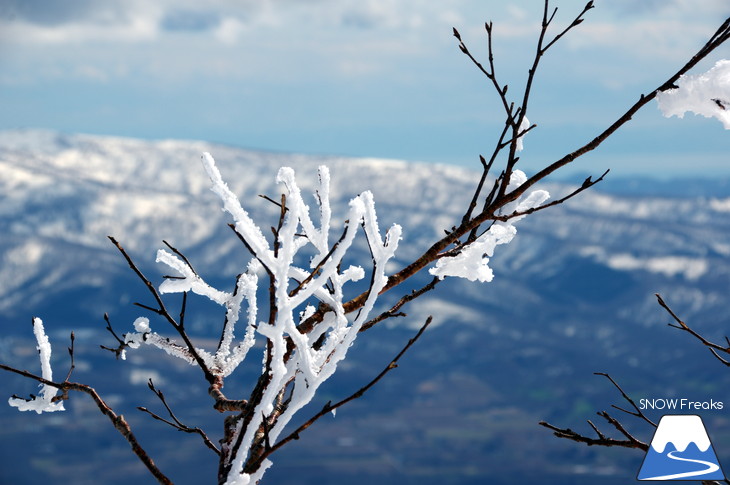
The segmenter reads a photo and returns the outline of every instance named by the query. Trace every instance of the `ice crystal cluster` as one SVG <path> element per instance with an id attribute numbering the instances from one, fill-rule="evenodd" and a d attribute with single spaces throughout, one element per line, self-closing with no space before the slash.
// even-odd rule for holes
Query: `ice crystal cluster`
<path id="1" fill-rule="evenodd" d="M 681 119 L 687 111 L 707 117 L 714 117 L 721 121 L 725 129 L 730 129 L 730 60 L 724 59 L 719 61 L 707 72 L 696 75 L 684 75 L 678 80 L 676 89 L 671 89 L 657 94 L 657 100 L 659 108 L 666 117 L 677 116 Z"/>
<path id="2" fill-rule="evenodd" d="M 46 412 L 62 411 L 65 410 L 62 401 L 53 402 L 53 398 L 57 395 L 57 389 L 46 384 L 40 384 L 41 390 L 38 396 L 33 396 L 28 400 L 16 397 L 11 397 L 8 401 L 11 407 L 15 407 L 20 411 L 34 411 L 39 414 Z M 48 381 L 53 381 L 52 370 L 50 362 L 52 351 L 51 345 L 45 332 L 42 320 L 39 318 L 33 318 L 33 330 L 38 344 L 37 348 L 41 365 L 41 377 Z"/>
<path id="3" fill-rule="evenodd" d="M 179 274 L 180 279 L 169 279 L 160 286 L 160 293 L 191 292 L 204 296 L 224 307 L 227 313 L 220 344 L 214 353 L 199 348 L 198 352 L 212 372 L 224 377 L 230 375 L 244 360 L 258 338 L 267 340 L 268 363 L 262 371 L 269 373 L 269 381 L 257 406 L 252 413 L 252 421 L 244 428 L 240 419 L 235 434 L 241 434 L 239 450 L 233 458 L 227 484 L 256 483 L 271 464 L 267 459 L 253 475 L 242 473 L 249 451 L 265 416 L 270 416 L 285 390 L 291 389 L 287 405 L 268 432 L 268 440 L 275 442 L 295 413 L 312 400 L 320 385 L 333 375 L 339 363 L 343 360 L 369 315 L 380 292 L 387 282 L 386 265 L 393 257 L 401 237 L 401 227 L 393 224 L 383 239 L 378 223 L 372 193 L 365 192 L 351 200 L 342 238 L 335 242 L 330 239 L 331 209 L 329 199 L 330 175 L 326 166 L 319 167 L 319 184 L 315 197 L 319 209 L 316 224 L 296 182 L 294 171 L 289 168 L 281 168 L 276 179 L 287 189 L 286 212 L 273 247 L 222 179 L 212 157 L 206 153 L 203 157 L 203 165 L 224 208 L 232 217 L 235 229 L 253 255 L 245 271 L 238 277 L 235 292 L 227 293 L 209 286 L 178 256 L 163 250 L 158 251 L 157 261 L 168 266 Z M 364 279 L 366 270 L 359 266 L 343 266 L 343 258 L 353 243 L 361 226 L 364 230 L 372 255 L 372 271 L 368 296 L 362 309 L 353 317 L 348 317 L 343 306 L 346 284 Z M 136 332 L 125 336 L 130 344 L 149 343 L 194 364 L 192 357 L 183 347 L 153 333 L 146 318 L 135 321 Z M 260 321 L 256 298 L 261 268 L 274 282 L 275 315 L 273 321 Z M 316 312 L 312 300 L 323 303 L 329 309 L 311 333 L 302 333 L 297 326 Z M 305 247 L 314 252 L 306 268 L 295 265 L 296 255 Z M 237 343 L 235 331 L 245 301 L 247 305 L 244 334 Z M 323 345 L 313 345 L 322 338 Z"/>

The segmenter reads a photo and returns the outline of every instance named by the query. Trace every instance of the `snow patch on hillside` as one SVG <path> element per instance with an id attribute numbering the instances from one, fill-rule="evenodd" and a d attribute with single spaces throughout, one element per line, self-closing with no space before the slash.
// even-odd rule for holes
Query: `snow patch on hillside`
<path id="1" fill-rule="evenodd" d="M 604 264 L 610 268 L 621 271 L 632 271 L 641 270 L 659 274 L 669 277 L 681 276 L 690 281 L 695 281 L 706 274 L 710 268 L 707 259 L 678 256 L 638 257 L 628 253 L 608 254 L 603 248 L 592 246 L 583 248 L 578 252 L 583 256 L 590 257 Z"/>

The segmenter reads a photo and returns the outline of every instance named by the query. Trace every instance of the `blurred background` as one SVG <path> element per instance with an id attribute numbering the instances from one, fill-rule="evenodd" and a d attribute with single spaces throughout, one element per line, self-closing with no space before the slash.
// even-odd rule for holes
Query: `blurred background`
<path id="1" fill-rule="evenodd" d="M 180 248 L 212 284 L 227 290 L 248 260 L 198 165 L 201 152 L 211 151 L 228 183 L 263 228 L 273 223 L 278 211 L 256 195 L 279 196 L 275 173 L 282 164 L 296 168 L 303 189 L 313 188 L 316 166 L 324 162 L 332 170 L 334 214 L 343 214 L 351 197 L 368 188 L 374 191 L 381 226 L 402 223 L 405 237 L 396 263 L 404 266 L 461 217 L 478 177 L 478 154 L 489 154 L 503 125 L 502 109 L 488 82 L 459 50 L 451 29 L 456 27 L 473 54 L 486 61 L 485 20 L 494 20 L 496 73 L 517 98 L 532 60 L 543 2 L 459 1 L 351 1 L 125 2 L 0 0 L 0 362 L 37 372 L 38 368 L 30 316 L 42 317 L 54 347 L 53 368 L 59 380 L 68 370 L 68 333 L 76 330 L 76 380 L 93 385 L 134 426 L 146 448 L 177 484 L 211 483 L 217 460 L 194 436 L 184 436 L 135 410 L 140 405 L 163 412 L 145 382 L 152 377 L 185 424 L 203 427 L 215 442 L 220 434 L 220 415 L 211 410 L 198 371 L 145 348 L 121 362 L 97 346 L 114 344 L 101 319 L 106 311 L 119 334 L 129 331 L 148 295 L 105 236 L 115 235 L 156 285 L 166 271 L 153 263 L 163 238 Z M 540 419 L 591 434 L 585 421 L 612 404 L 624 405 L 612 385 L 592 372 L 610 372 L 635 399 L 681 398 L 725 401 L 725 410 L 702 412 L 720 462 L 730 468 L 730 376 L 705 348 L 671 327 L 653 295 L 660 292 L 679 314 L 709 338 L 721 342 L 730 327 L 730 182 L 729 137 L 719 122 L 692 115 L 666 120 L 652 103 L 598 150 L 552 177 L 543 187 L 556 199 L 587 177 L 611 169 L 607 180 L 567 204 L 520 221 L 516 241 L 498 249 L 491 262 L 496 279 L 488 285 L 449 280 L 407 310 L 409 317 L 375 328 L 359 338 L 346 362 L 299 421 L 362 386 L 386 365 L 430 313 L 436 322 L 391 374 L 363 398 L 323 420 L 276 456 L 266 479 L 278 484 L 468 484 L 521 482 L 619 484 L 633 481 L 644 456 L 640 451 L 586 447 L 557 439 L 536 424 Z M 589 140 L 683 65 L 730 13 L 725 1 L 597 1 L 586 21 L 555 46 L 542 61 L 528 117 L 539 126 L 526 137 L 520 165 L 529 174 Z M 52 480 L 77 484 L 154 483 L 126 445 L 85 396 L 73 396 L 65 413 L 37 416 L 0 406 L 0 483 L 31 484 Z M 222 318 L 219 307 L 190 299 L 189 327 L 201 346 L 214 346 Z M 257 357 L 226 385 L 227 392 L 245 394 L 260 367 Z M 0 387 L 6 395 L 37 393 L 34 383 L 2 373 Z M 556 31 L 574 19 L 583 2 L 557 1 Z M 730 53 L 726 45 L 694 70 L 702 73 Z M 626 419 L 628 428 L 649 442 L 652 428 Z M 364 247 L 352 260 L 369 261 Z M 152 328 L 167 334 L 161 321 Z"/>
<path id="2" fill-rule="evenodd" d="M 451 28 L 456 27 L 475 56 L 486 62 L 485 21 L 495 21 L 494 48 L 499 79 L 510 86 L 513 96 L 519 97 L 534 51 L 544 2 L 536 0 L 517 2 L 469 0 L 420 1 L 408 0 L 213 1 L 204 3 L 189 1 L 2 0 L 0 12 L 0 128 L 46 128 L 64 131 L 148 138 L 197 139 L 253 148 L 299 153 L 368 156 L 478 166 L 477 154 L 490 150 L 496 132 L 502 128 L 501 108 L 490 84 L 458 49 Z M 643 93 L 653 90 L 699 49 L 729 13 L 726 1 L 597 1 L 581 26 L 554 47 L 542 63 L 528 118 L 540 127 L 530 135 L 539 151 L 523 156 L 523 168 L 529 171 L 598 134 Z M 728 140 L 719 125 L 698 120 L 665 120 L 652 105 L 600 151 L 565 172 L 611 169 L 628 174 L 696 174 L 698 170 L 728 174 Z M 553 33 L 570 23 L 586 2 L 565 0 L 551 3 L 558 8 Z M 726 47 L 696 69 L 702 73 L 730 51 Z"/>

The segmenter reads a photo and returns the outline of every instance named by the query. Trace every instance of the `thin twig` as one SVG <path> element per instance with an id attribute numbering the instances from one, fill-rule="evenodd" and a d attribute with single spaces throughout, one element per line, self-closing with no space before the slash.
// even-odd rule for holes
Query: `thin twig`
<path id="1" fill-rule="evenodd" d="M 165 423 L 182 432 L 200 435 L 206 446 L 220 456 L 220 451 L 213 443 L 202 429 L 198 427 L 190 427 L 182 423 L 173 412 L 166 400 L 162 391 L 155 388 L 152 379 L 149 379 L 148 384 L 149 389 L 159 398 L 167 411 L 172 421 L 165 419 L 144 407 L 139 406 L 137 409 L 148 414 L 155 419 Z"/>
<path id="2" fill-rule="evenodd" d="M 607 169 L 601 176 L 594 180 L 590 177 L 586 178 L 581 186 L 572 192 L 561 198 L 540 206 L 527 209 L 523 211 L 516 211 L 510 214 L 502 215 L 493 217 L 493 220 L 506 221 L 513 218 L 532 214 L 563 203 L 604 180 L 605 176 L 611 171 Z"/>
<path id="3" fill-rule="evenodd" d="M 187 350 L 204 373 L 206 379 L 209 383 L 213 383 L 216 377 L 211 371 L 193 344 L 190 338 L 187 334 L 183 326 L 174 319 L 167 309 L 159 293 L 149 279 L 144 275 L 124 249 L 112 236 L 107 236 L 110 240 L 117 248 L 121 253 L 134 273 L 140 278 L 154 298 L 158 306 L 156 310 L 150 307 L 147 308 L 158 313 L 165 318 L 168 322 L 178 333 L 185 343 Z"/>
<path id="4" fill-rule="evenodd" d="M 386 311 L 364 323 L 360 331 L 361 332 L 365 331 L 383 320 L 394 317 L 404 317 L 408 315 L 399 311 L 400 309 L 409 302 L 419 297 L 425 293 L 434 289 L 437 284 L 443 280 L 435 276 L 430 282 L 418 290 L 414 290 L 404 296 L 389 309 Z"/>
<path id="5" fill-rule="evenodd" d="M 730 362 L 719 355 L 718 351 L 730 354 L 730 339 L 726 338 L 728 345 L 727 347 L 711 342 L 691 328 L 682 320 L 678 317 L 674 311 L 670 308 L 659 294 L 654 294 L 657 298 L 659 305 L 663 307 L 673 318 L 678 323 L 676 324 L 668 323 L 669 326 L 689 333 L 697 339 L 710 350 L 714 357 L 715 357 L 723 364 L 730 367 Z"/>
<path id="6" fill-rule="evenodd" d="M 180 257 L 195 275 L 197 275 L 197 273 L 192 265 L 185 255 L 166 241 L 167 240 L 163 240 L 163 243 L 175 254 Z"/>
<path id="7" fill-rule="evenodd" d="M 598 433 L 599 438 L 593 438 L 583 435 L 568 428 L 560 428 L 542 420 L 538 424 L 553 431 L 555 437 L 568 439 L 576 442 L 583 443 L 589 446 L 603 446 L 610 447 L 614 446 L 630 448 L 636 448 L 644 450 L 648 450 L 648 445 L 632 437 L 624 440 L 618 440 L 613 438 L 609 438 L 599 432 L 593 423 L 588 421 L 593 429 Z M 599 413 L 602 417 L 606 417 Z"/>
<path id="8" fill-rule="evenodd" d="M 647 451 L 649 445 L 633 436 L 623 425 L 622 423 L 613 417 L 607 411 L 602 411 L 597 413 L 627 439 L 619 440 L 608 437 L 598 429 L 598 428 L 592 421 L 588 420 L 588 423 L 599 438 L 593 438 L 574 431 L 569 428 L 560 428 L 543 421 L 538 424 L 552 430 L 555 436 L 586 444 L 590 446 L 596 445 L 609 447 L 616 446 L 630 448 L 637 448 Z M 635 411 L 631 411 L 614 405 L 612 407 L 630 415 L 641 419 L 656 429 L 657 425 L 644 414 L 634 401 L 611 376 L 605 373 L 594 373 L 594 375 L 602 376 L 606 377 L 621 394 L 623 398 L 632 406 Z"/>
<path id="9" fill-rule="evenodd" d="M 106 330 L 111 333 L 119 345 L 115 348 L 108 347 L 100 344 L 100 347 L 103 349 L 114 353 L 118 360 L 128 346 L 117 334 L 116 334 L 111 325 L 110 320 L 108 313 L 104 313 L 103 317 L 106 323 Z"/>
<path id="10" fill-rule="evenodd" d="M 278 202 L 277 202 L 268 196 L 266 195 L 259 194 L 258 196 L 263 199 L 268 201 L 275 205 L 281 209 L 282 208 L 282 204 Z M 284 211 L 288 211 L 289 209 L 284 206 L 283 209 Z"/>
<path id="11" fill-rule="evenodd" d="M 64 382 L 68 382 L 75 368 L 74 344 L 75 340 L 75 335 L 73 330 L 70 335 L 70 340 L 71 344 L 68 350 L 70 357 L 70 361 L 71 361 L 69 370 Z"/>
<path id="12" fill-rule="evenodd" d="M 269 275 L 273 274 L 266 264 L 262 261 L 242 234 L 240 234 L 236 228 L 235 224 L 230 224 L 229 222 L 228 226 L 236 235 L 238 238 L 247 249 L 251 255 L 257 259 Z"/>
<path id="13" fill-rule="evenodd" d="M 329 251 L 325 256 L 302 282 L 300 282 L 289 294 L 289 298 L 294 296 L 311 281 L 314 277 L 318 275 L 321 269 L 331 257 L 341 242 L 343 241 L 347 234 L 347 226 L 343 231 L 343 232 L 338 241 L 334 243 L 332 247 Z"/>
<path id="14" fill-rule="evenodd" d="M 655 423 L 646 416 L 636 404 L 635 402 L 609 374 L 597 372 L 593 374 L 606 377 L 621 394 L 624 400 L 625 400 L 633 407 L 635 411 L 633 412 L 620 408 L 614 405 L 613 407 L 626 413 L 636 417 L 640 418 L 652 426 L 656 428 L 657 424 Z"/>
<path id="15" fill-rule="evenodd" d="M 494 150 L 488 162 L 480 155 L 480 159 L 483 169 L 482 174 L 476 188 L 471 201 L 462 219 L 462 223 L 465 223 L 471 219 L 473 212 L 481 195 L 482 190 L 492 166 L 498 155 L 502 149 L 502 145 L 510 125 L 508 119 L 499 137 Z"/>

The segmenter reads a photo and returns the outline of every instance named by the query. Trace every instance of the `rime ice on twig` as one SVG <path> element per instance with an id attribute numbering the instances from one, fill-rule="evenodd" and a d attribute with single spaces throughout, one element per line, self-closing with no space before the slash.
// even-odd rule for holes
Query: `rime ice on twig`
<path id="1" fill-rule="evenodd" d="M 261 323 L 256 331 L 267 338 L 271 347 L 270 380 L 259 403 L 251 414 L 252 420 L 245 429 L 236 430 L 243 433 L 240 450 L 250 449 L 261 426 L 267 426 L 263 418 L 272 414 L 277 398 L 291 383 L 288 404 L 267 432 L 267 439 L 273 444 L 296 412 L 310 402 L 320 385 L 334 373 L 339 362 L 343 360 L 367 318 L 380 292 L 386 284 L 385 267 L 397 248 L 401 233 L 401 227 L 393 224 L 383 240 L 378 225 L 372 193 L 365 192 L 351 200 L 343 236 L 330 248 L 329 237 L 331 210 L 329 204 L 329 170 L 323 166 L 319 168 L 319 186 L 316 199 L 319 206 L 320 223 L 318 228 L 313 224 L 308 206 L 304 203 L 292 169 L 282 167 L 276 180 L 284 184 L 288 192 L 285 218 L 277 234 L 279 246 L 276 254 L 268 251 L 261 255 L 253 248 L 254 255 L 267 266 L 275 282 L 276 317 L 273 324 Z M 364 269 L 355 265 L 340 269 L 343 258 L 353 242 L 361 224 L 371 251 L 373 267 L 369 292 L 365 304 L 354 319 L 349 320 L 343 307 L 344 286 L 365 276 Z M 261 461 L 253 474 L 242 473 L 247 457 L 245 452 L 240 451 L 232 461 L 227 483 L 256 483 L 271 464 L 268 459 Z M 314 310 L 307 302 L 313 296 L 331 309 L 310 334 L 300 333 L 295 320 L 302 321 Z M 311 272 L 294 265 L 294 256 L 303 247 L 311 244 L 317 252 L 310 262 Z M 257 237 L 257 231 L 243 218 L 236 221 L 236 228 L 246 240 L 246 233 Z M 214 189 L 229 205 L 232 201 L 221 186 Z M 206 156 L 212 180 L 216 183 L 215 168 L 210 157 Z M 236 218 L 244 210 L 226 205 L 226 209 Z M 289 291 L 289 281 L 308 282 L 297 287 L 297 291 Z M 321 337 L 325 337 L 322 346 L 312 345 Z M 288 353 L 287 341 L 293 344 L 295 351 Z"/>
<path id="2" fill-rule="evenodd" d="M 8 400 L 10 406 L 18 408 L 19 411 L 34 411 L 38 413 L 47 412 L 61 411 L 65 410 L 62 401 L 54 402 L 52 401 L 59 389 L 45 384 L 41 384 L 41 390 L 38 396 L 32 396 L 29 400 L 13 397 Z M 42 378 L 48 381 L 53 381 L 52 370 L 50 363 L 51 353 L 51 345 L 45 333 L 42 320 L 39 318 L 33 318 L 33 329 L 38 345 L 39 357 L 41 365 Z"/>
<path id="3" fill-rule="evenodd" d="M 518 130 L 519 133 L 523 133 L 516 139 L 516 151 L 522 151 L 524 147 L 524 137 L 526 133 L 530 126 L 530 122 L 526 116 L 524 116 Z"/>
<path id="4" fill-rule="evenodd" d="M 471 281 L 490 282 L 493 278 L 493 271 L 488 265 L 489 259 L 493 254 L 497 245 L 506 244 L 512 241 L 517 232 L 514 224 L 525 216 L 521 214 L 506 221 L 495 221 L 487 231 L 470 244 L 462 248 L 456 255 L 443 257 L 437 261 L 436 266 L 430 269 L 429 273 L 442 279 L 448 276 L 453 276 L 465 278 Z M 521 213 L 541 205 L 549 198 L 549 193 L 544 190 L 535 190 L 525 197 L 505 205 L 500 213 L 507 215 L 514 213 Z M 508 192 L 517 188 L 527 180 L 526 174 L 519 170 L 515 170 L 511 175 Z"/>
<path id="5" fill-rule="evenodd" d="M 372 193 L 365 192 L 351 200 L 342 237 L 330 245 L 331 211 L 329 200 L 329 170 L 323 166 L 319 167 L 319 185 L 315 194 L 319 217 L 316 225 L 298 187 L 292 168 L 279 169 L 277 181 L 285 186 L 288 194 L 282 201 L 282 219 L 276 231 L 273 248 L 224 182 L 211 156 L 205 153 L 202 162 L 213 186 L 212 190 L 221 198 L 224 210 L 232 216 L 235 230 L 252 255 L 247 270 L 238 276 L 234 293 L 223 292 L 207 284 L 180 255 L 163 250 L 158 251 L 157 260 L 177 273 L 175 278 L 166 279 L 159 287 L 159 293 L 191 292 L 208 298 L 227 309 L 219 346 L 214 353 L 198 348 L 193 349 L 213 375 L 223 378 L 231 374 L 243 361 L 258 335 L 269 341 L 264 354 L 266 384 L 259 399 L 251 405 L 249 422 L 238 421 L 232 441 L 238 442 L 229 458 L 228 484 L 256 483 L 271 463 L 268 459 L 252 457 L 257 464 L 248 474 L 243 471 L 251 457 L 261 429 L 265 430 L 267 443 L 275 443 L 295 413 L 311 401 L 320 385 L 333 375 L 365 323 L 379 294 L 388 282 L 385 267 L 396 251 L 401 235 L 401 226 L 393 225 L 383 238 L 378 224 Z M 373 261 L 369 289 L 363 306 L 354 317 L 348 317 L 344 307 L 346 284 L 364 279 L 366 272 L 362 267 L 341 265 L 362 226 Z M 144 343 L 155 346 L 193 365 L 197 363 L 191 349 L 153 332 L 148 318 L 140 317 L 134 323 L 135 331 L 124 335 L 124 344 L 133 349 Z M 257 322 L 257 270 L 262 264 L 272 281 L 272 299 L 276 309 L 273 319 L 267 322 Z M 314 312 L 314 301 L 322 303 L 327 310 L 321 322 L 309 333 L 303 333 L 297 326 Z M 236 325 L 245 299 L 247 303 L 246 329 L 239 343 L 234 345 Z M 314 251 L 308 269 L 295 265 L 296 254 L 306 246 Z M 279 406 L 286 394 L 286 406 Z"/>
<path id="6" fill-rule="evenodd" d="M 717 62 L 714 67 L 705 73 L 697 75 L 684 75 L 680 77 L 677 83 L 678 88 L 657 93 L 657 100 L 659 108 L 666 118 L 675 115 L 682 118 L 686 112 L 692 112 L 707 117 L 714 117 L 721 121 L 725 129 L 730 129 L 730 60 L 723 60 Z"/>

